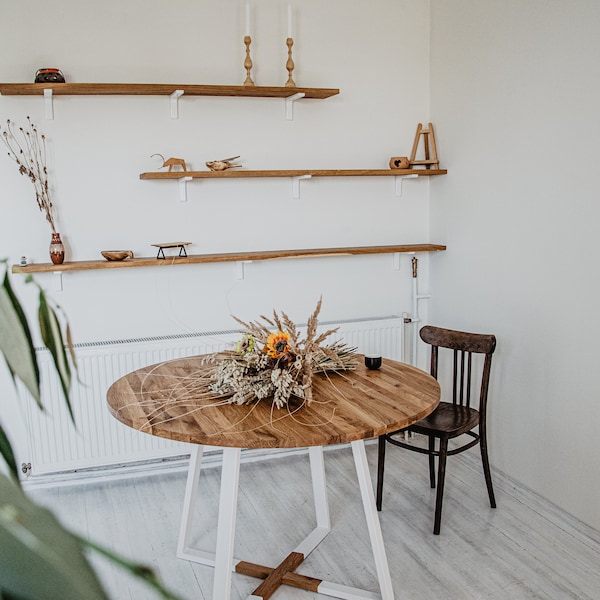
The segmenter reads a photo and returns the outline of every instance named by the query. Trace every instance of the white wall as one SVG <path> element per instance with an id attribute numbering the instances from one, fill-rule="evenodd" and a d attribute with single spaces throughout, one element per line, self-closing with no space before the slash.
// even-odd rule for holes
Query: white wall
<path id="1" fill-rule="evenodd" d="M 55 121 L 45 121 L 40 98 L 0 97 L 0 118 L 23 122 L 29 114 L 49 138 L 51 179 L 69 260 L 96 259 L 101 249 L 128 248 L 140 256 L 153 255 L 152 243 L 180 239 L 193 241 L 192 253 L 226 251 L 435 241 L 448 244 L 449 250 L 431 259 L 432 323 L 495 333 L 499 338 L 491 401 L 491 439 L 493 464 L 599 529 L 600 472 L 593 444 L 600 408 L 592 342 L 598 335 L 595 231 L 599 216 L 596 172 L 599 92 L 596 60 L 600 47 L 596 30 L 600 8 L 593 0 L 487 0 L 431 0 L 431 116 L 429 109 L 429 3 L 404 0 L 357 2 L 305 0 L 296 4 L 296 81 L 298 85 L 341 88 L 341 94 L 328 100 L 298 102 L 294 122 L 285 121 L 282 101 L 264 99 L 182 98 L 179 120 L 170 120 L 165 97 L 64 97 L 55 99 Z M 250 319 L 275 307 L 303 320 L 323 292 L 325 319 L 384 315 L 408 310 L 409 268 L 406 258 L 399 273 L 390 268 L 391 256 L 271 262 L 246 266 L 246 280 L 235 280 L 234 265 L 203 265 L 173 268 L 80 272 L 64 275 L 65 291 L 54 294 L 69 315 L 77 341 L 232 327 L 231 314 Z M 0 81 L 30 82 L 39 66 L 59 66 L 71 82 L 154 82 L 236 84 L 243 82 L 243 6 L 241 2 L 175 1 L 86 2 L 30 0 L 5 4 L 0 25 Z M 240 153 L 247 168 L 386 168 L 389 156 L 409 153 L 416 124 L 433 118 L 443 165 L 450 174 L 431 181 L 406 182 L 403 199 L 393 197 L 391 179 L 323 179 L 302 183 L 302 200 L 292 202 L 287 181 L 191 182 L 188 203 L 178 202 L 174 184 L 138 180 L 138 173 L 155 169 L 152 152 L 185 157 L 194 169 L 208 160 Z M 36 208 L 31 187 L 7 158 L 0 160 L 0 255 L 16 262 L 22 254 L 46 263 L 49 229 Z M 281 0 L 253 1 L 253 76 L 258 85 L 281 85 L 285 80 L 286 4 Z M 1 377 L 1 412 L 23 454 L 25 445 L 6 376 Z M 38 282 L 51 289 L 53 276 L 39 275 Z M 32 294 L 14 277 L 17 290 L 28 299 Z M 433 201 L 430 235 L 428 204 L 430 184 Z M 427 289 L 427 257 L 422 257 L 424 285 Z"/>
<path id="2" fill-rule="evenodd" d="M 491 395 L 491 459 L 494 465 L 594 527 L 600 529 L 600 466 L 596 441 L 600 410 L 596 343 L 600 334 L 597 230 L 600 218 L 598 168 L 600 85 L 598 74 L 600 4 L 591 0 L 452 0 L 431 0 L 431 87 L 432 117 L 437 125 L 439 149 L 450 174 L 432 183 L 432 238 L 449 245 L 447 252 L 432 259 L 430 320 L 446 326 L 495 333 L 499 339 Z"/>
<path id="3" fill-rule="evenodd" d="M 286 121 L 283 100 L 226 98 L 181 98 L 179 120 L 170 119 L 167 97 L 55 97 L 55 120 L 45 120 L 42 98 L 0 96 L 0 120 L 12 119 L 23 125 L 28 114 L 49 139 L 49 164 L 59 227 L 67 247 L 67 260 L 100 259 L 102 249 L 132 249 L 137 256 L 154 256 L 153 242 L 191 241 L 190 253 L 429 242 L 429 184 L 427 179 L 405 182 L 403 198 L 395 198 L 392 178 L 316 179 L 301 183 L 301 200 L 291 200 L 291 182 L 280 179 L 189 182 L 187 203 L 179 202 L 175 182 L 139 181 L 139 174 L 159 167 L 151 153 L 184 157 L 193 169 L 203 169 L 206 161 L 241 154 L 244 166 L 251 169 L 302 168 L 387 168 L 390 156 L 409 154 L 417 122 L 429 119 L 429 3 L 391 0 L 360 2 L 304 0 L 296 3 L 295 81 L 302 87 L 339 87 L 342 93 L 325 101 L 307 100 L 296 103 L 294 121 Z M 69 316 L 76 342 L 235 327 L 231 313 L 247 320 L 280 308 L 299 321 L 305 321 L 322 293 L 324 320 L 397 314 L 410 309 L 410 258 L 403 258 L 400 271 L 394 271 L 392 255 L 280 261 L 247 265 L 245 279 L 237 280 L 233 263 L 160 268 L 83 271 L 63 274 L 64 291 L 53 294 Z M 71 82 L 108 82 L 241 84 L 244 79 L 244 3 L 237 0 L 54 1 L 28 0 L 4 4 L 0 24 L 0 81 L 32 82 L 38 67 L 59 67 Z M 5 157 L 0 160 L 0 255 L 16 263 L 22 254 L 37 262 L 48 262 L 49 228 L 36 206 L 31 184 L 17 173 L 15 164 Z M 283 85 L 286 80 L 287 1 L 252 0 L 254 79 L 257 85 Z M 18 428 L 8 381 L 1 378 L 3 424 L 9 419 L 11 432 Z M 31 294 L 18 275 L 12 281 L 28 302 Z M 35 277 L 40 284 L 52 291 L 53 275 Z M 423 280 L 427 288 L 427 256 L 421 257 Z M 21 451 L 24 437 L 20 432 L 17 442 Z"/>

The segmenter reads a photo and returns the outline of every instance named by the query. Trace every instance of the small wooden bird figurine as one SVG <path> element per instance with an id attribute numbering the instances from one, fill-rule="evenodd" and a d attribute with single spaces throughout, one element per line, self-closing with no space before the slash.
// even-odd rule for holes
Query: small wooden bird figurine
<path id="1" fill-rule="evenodd" d="M 225 159 L 215 161 L 207 162 L 205 163 L 208 168 L 212 171 L 221 171 L 225 170 L 229 168 L 241 167 L 243 165 L 237 163 L 230 162 L 241 157 L 236 156 Z"/>

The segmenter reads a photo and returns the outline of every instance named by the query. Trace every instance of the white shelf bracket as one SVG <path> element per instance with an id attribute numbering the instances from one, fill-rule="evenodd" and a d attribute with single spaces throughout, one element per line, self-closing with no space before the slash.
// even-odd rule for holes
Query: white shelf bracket
<path id="1" fill-rule="evenodd" d="M 300 92 L 290 96 L 285 99 L 286 107 L 286 120 L 294 120 L 294 103 L 305 96 L 306 93 Z"/>
<path id="2" fill-rule="evenodd" d="M 179 89 L 174 91 L 170 96 L 170 115 L 171 119 L 179 119 L 178 108 L 178 99 L 184 94 L 184 90 Z"/>
<path id="3" fill-rule="evenodd" d="M 246 260 L 244 261 L 236 261 L 236 279 L 241 280 L 243 280 L 245 277 L 244 265 L 253 262 L 250 260 Z"/>
<path id="4" fill-rule="evenodd" d="M 194 178 L 187 176 L 189 177 L 183 177 L 178 179 L 179 193 L 179 198 L 180 202 L 187 202 L 187 182 L 192 180 Z"/>
<path id="5" fill-rule="evenodd" d="M 410 174 L 408 175 L 394 176 L 395 182 L 395 195 L 398 197 L 402 197 L 403 188 L 402 187 L 403 181 L 406 179 L 413 179 L 419 176 L 416 174 Z"/>
<path id="6" fill-rule="evenodd" d="M 304 174 L 306 175 L 294 176 L 292 178 L 292 199 L 300 199 L 300 180 L 313 178 L 311 174 Z"/>
<path id="7" fill-rule="evenodd" d="M 62 272 L 58 271 L 54 271 L 53 273 L 54 277 L 54 291 L 63 291 L 63 287 Z"/>
<path id="8" fill-rule="evenodd" d="M 53 103 L 53 91 L 50 87 L 50 89 L 44 89 L 44 96 L 45 114 L 45 118 L 49 120 L 54 120 Z"/>
<path id="9" fill-rule="evenodd" d="M 401 260 L 401 253 L 394 253 L 393 256 L 393 268 L 396 270 L 400 270 Z"/>

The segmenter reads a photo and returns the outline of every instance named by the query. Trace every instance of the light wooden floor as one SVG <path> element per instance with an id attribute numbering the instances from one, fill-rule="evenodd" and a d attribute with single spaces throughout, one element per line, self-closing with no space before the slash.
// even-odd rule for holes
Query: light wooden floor
<path id="1" fill-rule="evenodd" d="M 380 516 L 397 600 L 557 599 L 600 599 L 600 532 L 591 530 L 533 494 L 514 485 L 510 480 L 494 472 L 498 509 L 490 510 L 477 453 L 450 458 L 441 535 L 432 535 L 434 492 L 429 489 L 426 458 L 400 449 L 389 448 L 384 503 Z M 176 559 L 175 552 L 186 473 L 177 471 L 164 474 L 27 491 L 35 500 L 53 509 L 68 527 L 155 568 L 167 586 L 187 600 L 211 599 L 213 569 Z M 269 461 L 242 465 L 235 555 L 268 565 L 278 563 L 314 526 L 308 457 L 290 456 Z M 338 448 L 326 453 L 330 506 L 334 530 L 297 571 L 308 575 L 374 590 L 378 590 L 350 448 Z M 153 600 L 158 596 L 97 557 L 93 562 L 113 600 Z M 203 535 L 203 549 L 212 548 L 220 469 L 206 469 L 200 481 L 207 500 L 197 517 L 197 535 Z M 234 574 L 232 599 L 245 598 L 258 584 L 257 580 Z M 308 600 L 327 597 L 282 586 L 273 596 L 274 600 Z M 376 446 L 367 447 L 373 474 L 376 461 Z"/>

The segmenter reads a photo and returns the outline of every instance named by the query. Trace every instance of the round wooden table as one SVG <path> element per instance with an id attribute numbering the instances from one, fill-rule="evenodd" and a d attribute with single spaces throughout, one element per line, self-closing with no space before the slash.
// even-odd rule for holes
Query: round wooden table
<path id="1" fill-rule="evenodd" d="M 213 600 L 229 600 L 232 571 L 263 578 L 263 583 L 248 597 L 267 599 L 283 583 L 338 598 L 394 599 L 390 575 L 378 518 L 364 444 L 364 440 L 406 427 L 431 413 L 439 403 L 440 389 L 436 380 L 425 372 L 409 365 L 386 359 L 379 370 L 368 371 L 362 363 L 355 371 L 316 375 L 313 380 L 313 403 L 289 409 L 272 409 L 268 401 L 241 406 L 227 404 L 215 405 L 215 400 L 199 399 L 194 396 L 194 383 L 207 368 L 204 356 L 178 359 L 142 368 L 121 378 L 106 393 L 111 414 L 127 426 L 156 436 L 196 444 L 191 456 L 177 553 L 179 557 L 215 567 Z M 241 448 L 292 448 L 309 447 L 317 526 L 275 569 L 233 558 L 233 551 Z M 300 575 L 293 572 L 304 558 L 314 550 L 331 529 L 324 467 L 323 446 L 351 443 L 381 591 L 381 595 Z M 201 466 L 204 445 L 224 447 L 216 553 L 209 553 L 190 547 L 189 540 Z"/>

